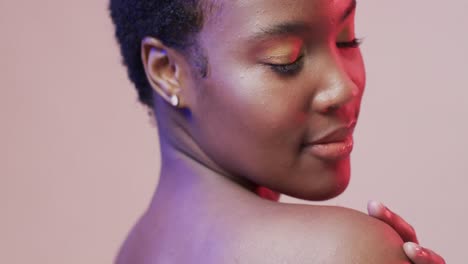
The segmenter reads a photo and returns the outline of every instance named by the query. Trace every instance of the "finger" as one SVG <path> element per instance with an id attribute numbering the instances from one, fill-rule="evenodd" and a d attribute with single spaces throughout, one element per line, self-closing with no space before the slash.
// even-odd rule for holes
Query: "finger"
<path id="1" fill-rule="evenodd" d="M 403 247 L 406 254 L 414 264 L 444 264 L 446 263 L 444 259 L 433 251 L 411 242 L 406 242 Z"/>
<path id="2" fill-rule="evenodd" d="M 446 263 L 444 259 L 439 255 L 433 251 L 429 249 L 425 248 L 426 252 L 427 250 L 428 252 L 431 257 L 430 257 L 433 262 L 431 263 L 437 263 L 444 264 Z"/>
<path id="3" fill-rule="evenodd" d="M 419 243 L 414 228 L 409 224 L 402 218 L 397 214 L 393 212 L 381 203 L 374 201 L 369 201 L 367 209 L 370 216 L 377 218 L 390 225 L 400 236 L 404 242 L 410 242 Z"/>

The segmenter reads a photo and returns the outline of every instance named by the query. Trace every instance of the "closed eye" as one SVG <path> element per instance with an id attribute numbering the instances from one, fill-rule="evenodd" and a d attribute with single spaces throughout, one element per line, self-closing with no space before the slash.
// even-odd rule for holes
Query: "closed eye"
<path id="1" fill-rule="evenodd" d="M 287 76 L 291 76 L 294 75 L 299 72 L 303 65 L 303 57 L 305 56 L 301 55 L 303 56 L 298 57 L 298 59 L 291 63 L 285 64 L 276 64 L 266 63 L 273 71 L 281 75 Z"/>
<path id="2" fill-rule="evenodd" d="M 278 64 L 266 63 L 266 65 L 270 66 L 271 69 L 278 74 L 284 76 L 292 76 L 299 72 L 301 69 L 303 65 L 303 57 L 305 56 L 301 55 L 303 56 L 298 57 L 298 59 L 291 63 L 283 64 Z M 362 39 L 356 38 L 352 39 L 354 40 L 342 42 L 338 42 L 337 41 L 336 46 L 341 49 L 351 49 L 358 48 L 362 43 Z"/>
<path id="3" fill-rule="evenodd" d="M 354 40 L 343 42 L 337 42 L 336 44 L 338 48 L 346 49 L 349 48 L 358 48 L 362 43 L 362 39 L 356 38 L 352 39 Z"/>

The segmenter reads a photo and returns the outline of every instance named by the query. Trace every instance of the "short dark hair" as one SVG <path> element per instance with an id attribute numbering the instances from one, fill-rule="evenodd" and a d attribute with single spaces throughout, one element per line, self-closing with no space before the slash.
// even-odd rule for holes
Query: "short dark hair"
<path id="1" fill-rule="evenodd" d="M 165 45 L 181 52 L 194 62 L 194 66 L 198 68 L 202 76 L 206 76 L 206 56 L 200 54 L 201 50 L 197 42 L 196 37 L 203 27 L 204 19 L 205 2 L 210 0 L 110 0 L 109 11 L 115 27 L 115 35 L 119 44 L 123 62 L 127 69 L 128 76 L 137 89 L 140 102 L 152 108 L 153 106 L 153 94 L 152 89 L 147 80 L 143 65 L 141 59 L 141 42 L 143 38 L 149 36 L 157 38 Z"/>

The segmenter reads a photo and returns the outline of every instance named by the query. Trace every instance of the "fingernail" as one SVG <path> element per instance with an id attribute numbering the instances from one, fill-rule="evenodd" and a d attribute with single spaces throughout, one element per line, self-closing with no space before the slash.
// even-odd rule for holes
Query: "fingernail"
<path id="1" fill-rule="evenodd" d="M 384 205 L 380 202 L 372 200 L 371 199 L 368 203 L 368 210 L 370 214 L 375 215 L 379 214 L 380 211 L 385 208 Z"/>
<path id="2" fill-rule="evenodd" d="M 415 257 L 424 257 L 425 253 L 425 252 L 421 246 L 420 245 L 413 242 L 408 242 L 404 244 L 404 247 L 405 251 L 411 253 L 409 254 Z"/>
<path id="3" fill-rule="evenodd" d="M 413 242 L 405 242 L 407 243 L 403 243 L 405 244 L 403 245 L 406 252 L 410 252 L 411 254 L 411 252 L 416 253 L 421 250 L 421 247 L 417 244 Z M 411 255 L 413 255 L 412 253 Z"/>

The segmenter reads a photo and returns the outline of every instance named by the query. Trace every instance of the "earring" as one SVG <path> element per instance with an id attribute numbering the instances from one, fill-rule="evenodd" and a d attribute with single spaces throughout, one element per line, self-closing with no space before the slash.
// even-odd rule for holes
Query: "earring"
<path id="1" fill-rule="evenodd" d="M 174 94 L 172 96 L 171 94 L 170 100 L 170 104 L 174 107 L 178 108 L 180 103 L 180 99 L 178 95 Z"/>
<path id="2" fill-rule="evenodd" d="M 168 95 L 163 92 L 158 94 L 168 103 L 174 107 L 178 108 L 179 106 L 180 108 L 180 99 L 178 95 L 176 94 Z"/>

